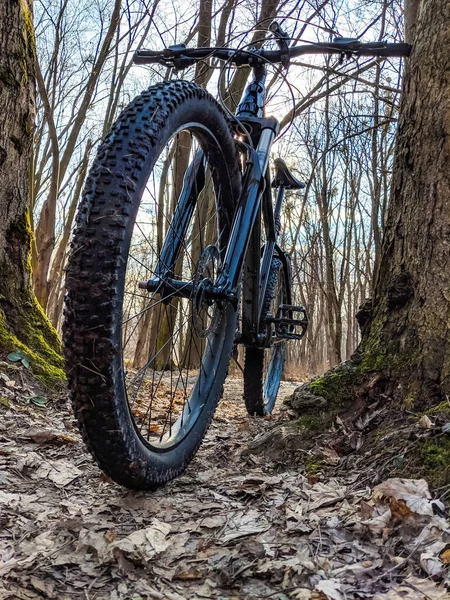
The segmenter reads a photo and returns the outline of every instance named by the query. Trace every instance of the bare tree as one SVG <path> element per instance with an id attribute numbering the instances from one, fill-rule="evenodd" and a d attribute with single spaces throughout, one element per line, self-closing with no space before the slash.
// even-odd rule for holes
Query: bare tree
<path id="1" fill-rule="evenodd" d="M 62 377 L 62 361 L 58 354 L 60 346 L 56 333 L 48 322 L 31 291 L 29 253 L 32 233 L 30 225 L 29 202 L 33 125 L 35 111 L 34 76 L 35 44 L 33 30 L 32 7 L 28 2 L 14 3 L 2 0 L 0 4 L 2 18 L 0 22 L 0 109 L 3 117 L 0 124 L 0 348 L 2 352 L 20 349 L 28 354 L 38 375 L 48 375 L 43 358 L 58 368 L 53 371 L 53 375 Z"/>

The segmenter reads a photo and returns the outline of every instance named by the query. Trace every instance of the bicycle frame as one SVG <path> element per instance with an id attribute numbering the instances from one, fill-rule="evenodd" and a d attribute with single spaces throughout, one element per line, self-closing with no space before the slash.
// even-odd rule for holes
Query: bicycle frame
<path id="1" fill-rule="evenodd" d="M 224 261 L 224 270 L 217 284 L 231 287 L 234 292 L 238 288 L 243 271 L 242 286 L 242 330 L 238 333 L 236 341 L 250 346 L 263 346 L 267 340 L 260 330 L 262 311 L 272 261 L 275 253 L 284 264 L 284 274 L 290 272 L 285 254 L 277 245 L 277 240 L 280 229 L 280 216 L 284 195 L 284 187 L 279 187 L 274 209 L 268 167 L 272 143 L 279 130 L 279 122 L 274 118 L 263 118 L 263 109 L 265 98 L 265 81 L 267 72 L 265 65 L 258 64 L 253 67 L 253 80 L 248 84 L 236 113 L 240 125 L 244 126 L 256 147 L 246 146 L 247 160 L 241 196 L 235 216 L 232 234 Z M 286 277 L 285 285 L 288 302 L 291 303 L 291 278 Z M 261 212 L 265 229 L 266 241 L 263 249 L 261 249 Z"/>
<path id="2" fill-rule="evenodd" d="M 241 273 L 244 272 L 243 301 L 243 327 L 236 340 L 245 344 L 264 346 L 266 335 L 260 333 L 261 315 L 271 263 L 275 253 L 283 263 L 285 273 L 289 273 L 289 265 L 285 254 L 276 244 L 279 231 L 279 219 L 285 188 L 279 188 L 274 210 L 268 175 L 268 165 L 271 147 L 279 128 L 276 119 L 263 117 L 265 94 L 266 63 L 280 63 L 288 67 L 290 59 L 307 54 L 327 53 L 348 57 L 354 56 L 403 57 L 409 56 L 411 48 L 410 44 L 378 42 L 363 43 L 356 39 L 336 38 L 331 42 L 310 44 L 294 47 L 287 46 L 288 37 L 275 21 L 270 28 L 279 46 L 279 50 L 266 50 L 221 48 L 187 48 L 182 43 L 160 51 L 140 50 L 135 53 L 134 62 L 138 64 L 149 64 L 156 63 L 180 69 L 191 66 L 201 59 L 213 56 L 238 66 L 247 65 L 252 67 L 254 75 L 252 82 L 248 85 L 236 112 L 237 122 L 236 134 L 246 135 L 250 143 L 245 145 L 246 164 L 241 195 L 234 219 L 230 241 L 226 251 L 222 270 L 217 283 L 205 287 L 201 290 L 206 300 L 228 300 L 237 307 Z M 166 241 L 162 253 L 165 260 L 160 262 L 154 277 L 147 282 L 141 282 L 141 287 L 150 291 L 170 290 L 174 295 L 191 297 L 195 294 L 194 283 L 175 280 L 171 269 L 176 259 L 182 238 L 195 206 L 192 185 L 197 185 L 202 176 L 202 166 L 196 158 L 187 172 L 179 203 L 173 218 L 173 231 L 179 231 L 178 239 Z M 260 239 L 261 209 L 265 228 L 267 241 L 261 258 Z M 286 286 L 288 305 L 291 301 L 290 277 L 286 276 Z M 296 320 L 284 319 L 290 325 L 296 325 Z M 297 312 L 298 307 L 290 307 Z"/>
<path id="3" fill-rule="evenodd" d="M 248 84 L 236 113 L 239 126 L 245 128 L 245 134 L 251 137 L 248 144 L 240 143 L 246 157 L 246 164 L 242 182 L 242 190 L 235 213 L 229 240 L 217 282 L 204 290 L 205 297 L 212 300 L 226 300 L 238 305 L 238 290 L 242 280 L 242 331 L 237 334 L 236 341 L 240 343 L 263 346 L 266 336 L 260 333 L 261 314 L 272 260 L 275 253 L 284 264 L 286 274 L 289 267 L 284 253 L 277 245 L 280 213 L 284 196 L 284 188 L 279 188 L 274 211 L 268 166 L 272 144 L 279 129 L 279 122 L 274 117 L 266 118 L 262 116 L 265 94 L 266 65 L 257 64 L 253 68 L 254 76 L 252 82 Z M 166 237 L 153 278 L 139 285 L 150 291 L 191 298 L 195 291 L 193 282 L 182 282 L 173 277 L 173 266 L 176 261 L 185 232 L 194 211 L 197 195 L 204 185 L 203 153 L 199 151 L 187 171 L 171 227 L 173 234 Z M 267 239 L 261 256 L 260 238 L 261 211 Z M 285 281 L 288 303 L 291 301 L 290 280 L 288 276 Z"/>

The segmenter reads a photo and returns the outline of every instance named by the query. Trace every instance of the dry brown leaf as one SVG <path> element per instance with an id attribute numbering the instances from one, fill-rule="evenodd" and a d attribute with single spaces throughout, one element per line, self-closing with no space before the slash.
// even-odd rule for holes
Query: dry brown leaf
<path id="1" fill-rule="evenodd" d="M 334 506 L 333 505 L 344 500 L 346 496 L 346 487 L 338 484 L 332 480 L 327 483 L 319 482 L 315 483 L 309 490 L 305 489 L 306 493 L 309 495 L 310 499 L 309 511 L 315 511 L 322 507 Z"/>
<path id="2" fill-rule="evenodd" d="M 30 439 L 36 443 L 41 444 L 62 444 L 67 443 L 72 444 L 77 443 L 77 439 L 62 432 L 56 430 L 50 429 L 43 429 L 35 427 L 31 427 L 22 434 L 25 439 Z"/>
<path id="3" fill-rule="evenodd" d="M 227 543 L 232 540 L 266 531 L 271 527 L 264 513 L 254 509 L 248 509 L 250 510 L 236 512 L 231 514 L 220 540 L 223 543 Z"/>
<path id="4" fill-rule="evenodd" d="M 290 592 L 289 597 L 293 599 L 294 600 L 312 600 L 313 598 L 312 591 L 306 588 L 299 588 Z"/>
<path id="5" fill-rule="evenodd" d="M 410 576 L 405 579 L 404 583 L 398 584 L 386 593 L 379 593 L 374 595 L 373 600 L 449 600 L 449 594 L 445 587 L 434 582 L 428 579 L 419 579 L 418 577 Z"/>
<path id="6" fill-rule="evenodd" d="M 152 520 L 151 526 L 141 530 L 136 531 L 118 541 L 113 543 L 112 546 L 121 550 L 126 556 L 134 561 L 142 562 L 151 560 L 153 557 L 167 549 L 171 542 L 167 537 L 171 530 L 171 526 L 156 519 Z"/>
<path id="7" fill-rule="evenodd" d="M 424 571 L 429 575 L 433 577 L 438 576 L 444 574 L 445 568 L 442 562 L 438 557 L 431 554 L 427 552 L 420 555 L 420 564 Z"/>
<path id="8" fill-rule="evenodd" d="M 107 530 L 104 534 L 105 540 L 109 543 L 110 543 L 114 542 L 117 536 L 116 537 L 116 532 L 113 530 Z"/>
<path id="9" fill-rule="evenodd" d="M 395 498 L 391 498 L 389 505 L 391 510 L 392 518 L 396 521 L 403 521 L 406 519 L 410 519 L 414 518 L 414 512 L 407 506 L 406 502 L 402 500 L 398 500 Z"/>
<path id="10" fill-rule="evenodd" d="M 418 423 L 419 427 L 426 430 L 431 429 L 433 426 L 433 424 L 429 417 L 427 415 L 423 415 L 419 420 Z"/>
<path id="11" fill-rule="evenodd" d="M 440 558 L 444 565 L 450 564 L 450 547 L 446 547 L 440 554 Z"/>
<path id="12" fill-rule="evenodd" d="M 403 500 L 414 513 L 421 515 L 428 515 L 432 516 L 434 513 L 431 501 L 431 495 L 429 491 L 427 482 L 423 479 L 418 480 L 395 478 L 391 478 L 380 484 L 374 488 L 373 497 L 375 501 L 379 501 L 385 498 L 399 500 Z"/>
<path id="13" fill-rule="evenodd" d="M 34 576 L 31 576 L 30 583 L 34 589 L 43 592 L 45 598 L 55 598 L 54 592 L 55 586 L 55 582 L 50 579 L 43 580 L 38 578 Z"/>
<path id="14" fill-rule="evenodd" d="M 202 579 L 208 574 L 209 570 L 207 566 L 193 566 L 188 568 L 180 567 L 175 571 L 174 579 L 185 580 L 195 580 Z"/>
<path id="15" fill-rule="evenodd" d="M 46 461 L 41 463 L 35 474 L 35 476 L 39 478 L 48 479 L 57 485 L 57 486 L 64 487 L 82 475 L 82 471 L 72 463 L 74 462 L 64 459 L 58 459 L 50 462 Z"/>
<path id="16" fill-rule="evenodd" d="M 341 582 L 334 580 L 330 579 L 328 580 L 323 580 L 319 582 L 315 585 L 315 590 L 322 593 L 327 600 L 344 600 L 343 587 Z"/>
<path id="17" fill-rule="evenodd" d="M 332 465 L 336 465 L 340 462 L 340 458 L 338 454 L 334 448 L 330 447 L 326 447 L 322 449 L 322 453 L 324 457 L 326 463 Z"/>

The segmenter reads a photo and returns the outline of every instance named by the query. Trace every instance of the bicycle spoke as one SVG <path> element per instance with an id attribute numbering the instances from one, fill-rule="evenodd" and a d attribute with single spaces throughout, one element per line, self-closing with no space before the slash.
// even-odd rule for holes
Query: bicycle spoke
<path id="1" fill-rule="evenodd" d="M 161 159 L 146 185 L 129 252 L 129 279 L 124 294 L 128 300 L 122 316 L 123 348 L 124 356 L 136 366 L 127 373 L 128 402 L 138 428 L 150 444 L 165 444 L 182 429 L 193 410 L 191 402 L 194 393 L 196 407 L 213 380 L 205 363 L 205 355 L 210 362 L 216 360 L 216 334 L 214 325 L 218 308 L 216 304 L 196 306 L 195 301 L 195 282 L 205 278 L 215 282 L 220 267 L 214 260 L 201 262 L 206 247 L 211 245 L 221 249 L 228 225 L 217 209 L 218 200 L 210 170 L 205 171 L 205 183 L 200 191 L 196 175 L 193 181 L 193 195 L 197 199 L 188 224 L 181 230 L 179 217 L 174 217 L 177 199 L 185 184 L 184 173 L 188 162 L 193 160 L 199 147 L 191 132 L 188 142 L 181 134 L 176 135 L 161 155 Z M 186 282 L 186 286 L 194 284 L 193 298 L 181 298 L 182 289 L 164 293 L 164 271 L 173 279 Z M 132 289 L 143 279 L 155 276 L 156 271 L 161 280 L 157 289 L 147 296 Z M 166 262 L 161 262 L 160 253 L 164 243 Z M 189 149 L 190 159 L 183 155 L 185 142 Z M 183 173 L 179 170 L 183 162 Z"/>

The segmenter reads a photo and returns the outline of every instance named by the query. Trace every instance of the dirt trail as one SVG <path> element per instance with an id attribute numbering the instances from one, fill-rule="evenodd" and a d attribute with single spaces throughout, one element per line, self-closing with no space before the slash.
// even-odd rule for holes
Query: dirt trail
<path id="1" fill-rule="evenodd" d="M 218 599 L 339 600 L 358 598 L 432 600 L 450 598 L 443 583 L 450 560 L 450 529 L 417 483 L 411 490 L 411 497 L 421 501 L 420 510 L 392 497 L 390 503 L 373 497 L 372 490 L 358 486 L 355 472 L 337 479 L 315 481 L 304 476 L 301 467 L 274 462 L 270 457 L 249 453 L 247 444 L 285 417 L 279 411 L 270 419 L 249 418 L 244 412 L 241 381 L 229 380 L 217 416 L 199 453 L 184 476 L 154 493 L 129 492 L 106 480 L 86 453 L 63 401 L 56 405 L 45 406 L 45 399 L 24 402 L 24 391 L 0 403 L 0 599 L 171 600 L 210 598 Z M 282 383 L 281 398 L 292 392 L 296 384 Z"/>

